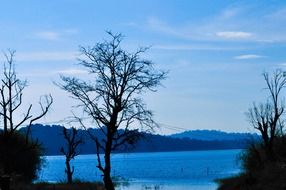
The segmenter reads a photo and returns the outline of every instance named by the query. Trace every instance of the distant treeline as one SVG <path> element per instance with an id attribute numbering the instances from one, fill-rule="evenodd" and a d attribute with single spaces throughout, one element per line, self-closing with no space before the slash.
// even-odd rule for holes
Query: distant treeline
<path id="1" fill-rule="evenodd" d="M 251 139 L 246 140 L 246 139 L 220 140 L 221 139 L 213 140 L 203 140 L 186 138 L 177 138 L 170 136 L 165 136 L 143 133 L 140 135 L 142 136 L 135 144 L 131 145 L 125 145 L 120 148 L 115 152 L 151 152 L 174 151 L 206 150 L 233 149 L 244 149 L 251 140 Z M 37 139 L 43 146 L 45 150 L 45 155 L 60 155 L 60 149 L 65 143 L 62 133 L 63 133 L 63 127 L 59 125 L 46 125 L 36 124 L 32 126 L 32 132 L 31 134 L 33 139 Z M 81 154 L 95 154 L 96 152 L 94 142 L 90 138 L 88 133 L 84 130 L 79 129 L 79 132 L 82 136 L 84 140 L 84 144 L 80 145 L 80 150 Z M 90 133 L 97 135 L 101 139 L 102 132 L 98 129 L 90 129 Z M 22 127 L 21 131 L 25 131 L 27 129 Z M 207 136 L 207 130 L 206 133 Z"/>

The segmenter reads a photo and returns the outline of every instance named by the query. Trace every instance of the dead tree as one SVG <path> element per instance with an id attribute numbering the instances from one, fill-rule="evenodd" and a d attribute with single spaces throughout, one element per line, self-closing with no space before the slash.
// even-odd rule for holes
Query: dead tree
<path id="1" fill-rule="evenodd" d="M 75 129 L 77 128 L 72 127 L 69 133 L 67 128 L 63 127 L 63 134 L 64 138 L 66 141 L 66 146 L 61 147 L 60 151 L 65 155 L 65 163 L 66 165 L 65 172 L 67 176 L 67 181 L 69 184 L 73 183 L 73 180 L 74 166 L 71 167 L 70 165 L 70 161 L 80 154 L 79 150 L 78 149 L 80 144 L 84 142 L 83 141 L 82 138 L 77 135 L 79 135 L 77 130 Z"/>
<path id="2" fill-rule="evenodd" d="M 21 109 L 20 108 L 23 102 L 23 94 L 24 90 L 27 86 L 27 81 L 19 79 L 15 70 L 14 65 L 14 59 L 15 51 L 9 51 L 9 53 L 5 55 L 6 59 L 6 63 L 4 64 L 4 68 L 3 77 L 0 83 L 0 116 L 2 117 L 3 125 L 3 131 L 6 136 L 12 135 L 20 126 L 27 125 L 27 130 L 26 135 L 28 140 L 31 125 L 36 121 L 40 119 L 46 115 L 51 105 L 52 105 L 53 99 L 51 95 L 41 97 L 39 102 L 41 109 L 41 113 L 35 116 L 31 113 L 32 107 L 32 103 L 28 106 L 25 113 L 23 113 L 23 117 L 17 122 L 15 116 L 20 114 L 16 112 Z"/>
<path id="3" fill-rule="evenodd" d="M 103 181 L 107 190 L 114 190 L 114 186 L 111 177 L 111 166 L 110 157 L 111 153 L 125 143 L 132 142 L 136 139 L 139 130 L 148 130 L 158 125 L 152 119 L 152 112 L 147 109 L 141 97 L 145 91 L 155 91 L 157 86 L 160 85 L 161 80 L 165 78 L 166 73 L 155 69 L 151 61 L 140 58 L 141 54 L 145 52 L 147 48 L 141 48 L 134 53 L 127 52 L 120 47 L 122 36 L 121 34 L 115 35 L 108 31 L 111 40 L 98 43 L 94 46 L 85 48 L 81 47 L 80 51 L 85 58 L 80 60 L 80 65 L 84 66 L 89 72 L 94 81 L 90 82 L 84 81 L 77 78 L 61 76 L 63 83 L 59 85 L 62 89 L 70 93 L 74 99 L 79 100 L 80 104 L 84 111 L 93 122 L 95 127 L 100 129 L 104 137 L 103 139 L 98 139 L 96 135 L 90 134 L 96 146 L 97 152 L 98 169 L 103 173 Z M 86 128 L 85 122 L 81 118 L 77 117 L 78 121 Z M 104 153 L 104 163 L 99 155 L 100 151 Z"/>
<path id="4" fill-rule="evenodd" d="M 263 74 L 267 86 L 266 88 L 270 95 L 267 101 L 258 105 L 258 107 L 254 102 L 253 107 L 249 109 L 247 115 L 252 126 L 259 131 L 261 135 L 266 149 L 267 155 L 270 159 L 273 155 L 273 143 L 275 139 L 279 134 L 279 133 L 283 133 L 283 121 L 281 118 L 282 114 L 285 112 L 284 105 L 281 98 L 281 94 L 282 90 L 286 85 L 286 79 L 283 75 L 283 72 L 277 69 L 270 78 L 268 73 Z"/>

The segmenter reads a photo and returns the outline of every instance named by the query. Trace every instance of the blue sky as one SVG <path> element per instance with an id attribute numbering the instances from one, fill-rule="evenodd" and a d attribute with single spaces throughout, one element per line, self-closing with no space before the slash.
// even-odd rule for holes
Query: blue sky
<path id="1" fill-rule="evenodd" d="M 158 133 L 167 134 L 183 131 L 177 128 L 190 129 L 215 129 L 227 131 L 242 131 L 253 132 L 246 119 L 245 113 L 253 101 L 263 101 L 265 97 L 263 79 L 261 75 L 264 71 L 270 72 L 278 68 L 284 69 L 286 65 L 285 49 L 286 45 L 286 2 L 271 0 L 248 0 L 242 1 L 220 0 L 179 0 L 146 0 L 142 1 L 126 0 L 119 1 L 73 0 L 59 0 L 42 1 L 32 0 L 22 1 L 2 1 L 0 9 L 0 48 L 3 52 L 9 48 L 16 50 L 16 67 L 20 77 L 29 81 L 29 86 L 26 90 L 25 100 L 36 104 L 40 95 L 50 93 L 54 96 L 55 103 L 51 111 L 41 122 L 46 123 L 51 123 L 61 120 L 70 115 L 71 106 L 76 104 L 67 94 L 56 87 L 53 83 L 59 81 L 59 75 L 62 74 L 85 77 L 87 73 L 77 63 L 78 52 L 79 46 L 91 46 L 107 37 L 105 31 L 110 30 L 116 33 L 122 33 L 125 37 L 122 45 L 128 51 L 134 51 L 140 46 L 152 46 L 144 56 L 155 62 L 158 68 L 169 71 L 168 79 L 163 82 L 164 86 L 159 88 L 158 92 L 144 95 L 148 107 L 154 111 L 156 121 L 162 125 Z"/>

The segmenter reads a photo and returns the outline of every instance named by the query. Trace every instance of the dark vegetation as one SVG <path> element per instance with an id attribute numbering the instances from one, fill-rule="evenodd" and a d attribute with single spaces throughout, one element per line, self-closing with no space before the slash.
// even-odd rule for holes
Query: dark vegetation
<path id="1" fill-rule="evenodd" d="M 243 173 L 233 177 L 221 180 L 219 180 L 220 187 L 217 189 L 222 190 L 240 190 L 244 189 L 248 190 L 269 190 L 273 189 L 278 190 L 282 190 L 286 189 L 286 148 L 285 150 L 286 142 L 286 137 L 279 137 L 274 141 L 273 148 L 273 154 L 274 160 L 269 160 L 268 157 L 267 152 L 263 143 L 250 146 L 242 155 L 243 169 L 244 169 Z"/>
<path id="2" fill-rule="evenodd" d="M 39 144 L 32 140 L 26 141 L 25 135 L 15 132 L 11 137 L 7 138 L 4 133 L 0 133 L 0 166 L 2 175 L 7 175 L 13 179 L 11 180 L 23 181 L 21 182 L 29 183 L 37 177 L 37 172 L 40 168 L 42 163 L 41 157 L 43 154 L 40 144 Z"/>
<path id="3" fill-rule="evenodd" d="M 247 115 L 252 126 L 259 131 L 261 135 L 261 141 L 258 143 L 252 143 L 245 151 L 242 155 L 241 158 L 243 166 L 243 172 L 237 176 L 232 177 L 227 179 L 219 180 L 220 185 L 219 190 L 238 190 L 242 189 L 257 190 L 270 190 L 268 189 L 282 190 L 286 189 L 286 135 L 284 131 L 284 123 L 283 114 L 285 111 L 285 104 L 282 97 L 282 91 L 286 85 L 286 79 L 283 75 L 283 71 L 276 70 L 271 77 L 268 73 L 263 74 L 270 97 L 265 102 L 258 105 L 254 103 L 252 108 L 250 108 Z"/>

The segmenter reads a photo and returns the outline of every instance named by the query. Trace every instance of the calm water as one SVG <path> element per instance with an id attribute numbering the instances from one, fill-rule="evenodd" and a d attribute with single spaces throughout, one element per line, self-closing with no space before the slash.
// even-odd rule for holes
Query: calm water
<path id="1" fill-rule="evenodd" d="M 214 179 L 225 177 L 239 173 L 240 169 L 239 163 L 237 158 L 241 150 L 216 150 L 214 151 L 196 151 L 174 152 L 140 153 L 132 153 L 114 154 L 112 157 L 112 162 L 113 166 L 112 173 L 113 176 L 120 176 L 120 179 L 125 179 L 129 182 L 129 186 L 122 186 L 116 189 L 121 190 L 139 190 L 143 189 L 170 190 L 188 189 L 199 190 L 209 190 L 216 189 L 217 185 L 214 183 Z M 75 178 L 87 181 L 97 181 L 101 180 L 101 175 L 96 166 L 96 159 L 95 155 L 79 155 L 73 162 L 75 169 L 74 178 Z M 39 174 L 39 181 L 48 181 L 53 182 L 65 180 L 64 165 L 64 156 L 47 156 L 45 166 Z"/>

